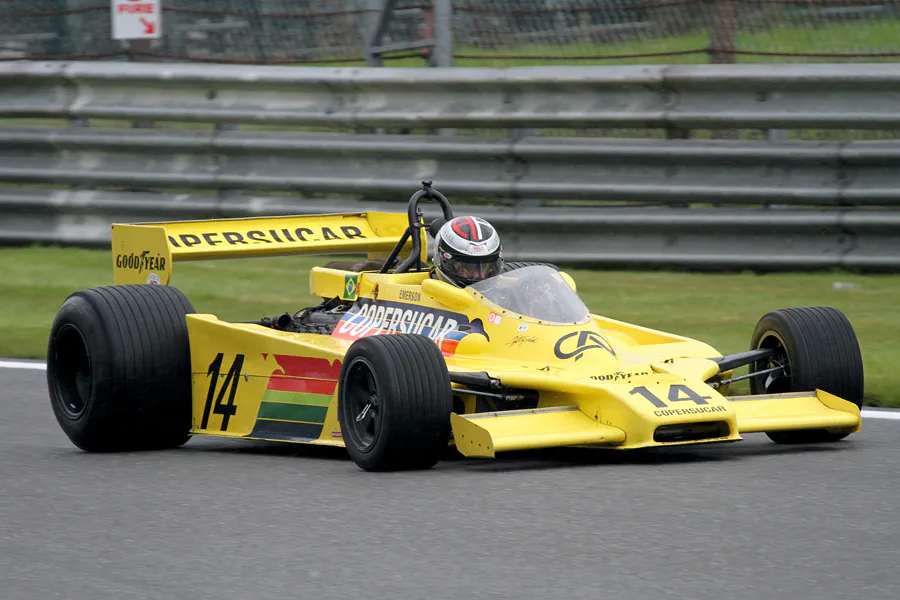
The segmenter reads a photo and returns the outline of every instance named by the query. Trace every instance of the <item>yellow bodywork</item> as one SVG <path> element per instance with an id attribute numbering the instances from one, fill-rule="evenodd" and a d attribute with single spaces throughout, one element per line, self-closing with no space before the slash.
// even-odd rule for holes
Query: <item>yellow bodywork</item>
<path id="1" fill-rule="evenodd" d="M 343 446 L 337 414 L 337 390 L 342 359 L 354 341 L 368 335 L 426 332 L 442 350 L 450 372 L 485 372 L 508 388 L 537 391 L 537 406 L 527 410 L 479 412 L 477 398 L 455 383 L 454 393 L 464 409 L 451 415 L 454 443 L 465 456 L 493 457 L 496 452 L 560 446 L 585 446 L 622 449 L 741 440 L 740 433 L 815 428 L 851 432 L 859 430 L 859 409 L 853 404 L 822 391 L 765 396 L 727 397 L 727 385 L 717 389 L 708 384 L 718 374 L 717 351 L 703 342 L 594 315 L 582 322 L 562 325 L 544 322 L 501 309 L 470 288 L 460 289 L 430 278 L 428 272 L 386 274 L 315 268 L 310 273 L 311 293 L 324 298 L 338 297 L 353 302 L 356 312 L 340 321 L 331 335 L 280 331 L 254 324 L 224 322 L 209 314 L 187 315 L 193 379 L 193 434 Z M 116 283 L 145 283 L 152 274 L 162 285 L 170 281 L 173 261 L 277 254 L 366 252 L 370 257 L 387 255 L 406 226 L 406 215 L 366 214 L 165 223 L 113 226 Z M 574 289 L 575 283 L 564 273 L 559 275 Z M 153 256 L 155 262 L 127 257 Z M 227 239 L 235 243 L 209 244 Z"/>

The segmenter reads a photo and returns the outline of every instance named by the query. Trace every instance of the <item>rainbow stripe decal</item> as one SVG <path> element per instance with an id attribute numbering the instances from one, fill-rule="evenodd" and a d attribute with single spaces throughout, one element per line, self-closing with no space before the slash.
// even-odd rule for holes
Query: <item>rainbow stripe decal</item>
<path id="1" fill-rule="evenodd" d="M 326 415 L 339 379 L 341 363 L 338 359 L 332 363 L 327 359 L 280 355 L 272 355 L 280 368 L 271 375 L 262 401 L 254 428 L 248 437 L 290 441 L 313 441 L 320 437 Z"/>

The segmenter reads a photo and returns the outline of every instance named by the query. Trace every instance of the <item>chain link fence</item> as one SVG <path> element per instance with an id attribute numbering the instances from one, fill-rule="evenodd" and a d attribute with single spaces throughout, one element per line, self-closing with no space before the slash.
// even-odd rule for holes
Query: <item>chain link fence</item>
<path id="1" fill-rule="evenodd" d="M 555 64 L 609 64 L 791 61 L 865 61 L 896 60 L 900 55 L 900 0 L 453 0 L 454 64 L 462 66 L 501 66 Z M 364 64 L 366 53 L 365 39 L 379 13 L 380 0 L 163 0 L 163 37 L 138 53 L 126 43 L 110 39 L 110 8 L 108 0 L 0 0 L 0 60 L 35 59 L 106 59 L 139 55 L 165 60 L 277 64 Z M 432 2 L 401 2 L 393 10 L 383 44 L 434 39 Z M 386 64 L 422 66 L 430 48 L 385 54 Z"/>
<path id="2" fill-rule="evenodd" d="M 150 50 L 139 53 L 151 58 L 172 60 L 277 64 L 348 62 L 362 60 L 364 52 L 364 34 L 370 12 L 362 0 L 162 0 L 164 37 L 151 43 Z M 0 59 L 70 59 L 126 57 L 133 53 L 127 43 L 110 39 L 110 0 L 0 0 Z"/>
<path id="3" fill-rule="evenodd" d="M 605 0 L 601 3 L 591 0 L 457 0 L 454 28 L 457 62 L 506 60 L 518 65 L 565 61 L 616 63 L 669 63 L 790 61 L 883 60 L 900 58 L 900 3 L 895 1 L 851 0 Z"/>

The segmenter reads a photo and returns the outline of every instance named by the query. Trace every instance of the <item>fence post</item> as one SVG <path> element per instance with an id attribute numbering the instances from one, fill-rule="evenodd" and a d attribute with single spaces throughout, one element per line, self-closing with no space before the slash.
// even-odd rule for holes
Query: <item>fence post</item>
<path id="1" fill-rule="evenodd" d="M 723 64 L 736 62 L 733 52 L 735 48 L 735 40 L 734 5 L 732 0 L 715 0 L 711 17 L 709 36 L 710 36 L 710 62 L 717 64 Z"/>
<path id="2" fill-rule="evenodd" d="M 365 46 L 366 62 L 369 67 L 378 67 L 383 66 L 383 60 L 380 54 L 372 51 L 381 46 L 383 37 L 387 33 L 394 8 L 398 0 L 367 0 L 367 10 L 374 11 L 366 33 Z"/>
<path id="3" fill-rule="evenodd" d="M 266 49 L 263 40 L 265 37 L 265 30 L 260 15 L 262 12 L 260 4 L 260 0 L 251 0 L 249 4 L 249 10 L 250 14 L 249 21 L 251 31 L 254 38 L 254 44 L 259 56 L 259 60 L 264 62 L 268 60 Z"/>
<path id="4" fill-rule="evenodd" d="M 77 54 L 74 42 L 71 37 L 71 31 L 67 21 L 68 17 L 64 14 L 59 14 L 54 17 L 54 21 L 56 32 L 56 54 L 62 56 L 68 54 Z M 67 8 L 64 0 L 56 0 L 55 4 L 57 11 L 64 12 Z"/>
<path id="5" fill-rule="evenodd" d="M 713 0 L 714 4 L 710 24 L 710 62 L 716 64 L 731 64 L 735 62 L 735 20 L 734 16 L 735 4 L 734 0 Z M 712 139 L 737 139 L 740 131 L 734 130 L 717 130 L 712 133 Z"/>
<path id="6" fill-rule="evenodd" d="M 153 59 L 147 55 L 152 51 L 152 40 L 148 39 L 131 39 L 126 41 L 127 47 L 127 54 L 129 62 L 148 62 Z M 156 128 L 155 121 L 149 120 L 138 120 L 131 123 L 132 128 Z"/>
<path id="7" fill-rule="evenodd" d="M 430 55 L 429 66 L 434 67 L 453 67 L 453 59 L 452 0 L 433 0 L 433 17 L 434 39 L 435 44 Z"/>

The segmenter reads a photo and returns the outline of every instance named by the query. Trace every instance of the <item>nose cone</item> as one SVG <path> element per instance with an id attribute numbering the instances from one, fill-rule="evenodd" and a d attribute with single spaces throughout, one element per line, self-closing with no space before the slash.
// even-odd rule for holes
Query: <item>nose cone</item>
<path id="1" fill-rule="evenodd" d="M 627 437 L 622 448 L 635 448 L 673 444 L 740 440 L 735 410 L 725 398 L 708 386 L 700 382 L 687 382 L 683 379 L 667 374 L 652 373 L 647 376 L 642 376 L 616 383 L 599 383 L 595 396 L 579 399 L 579 405 L 584 413 L 600 422 L 627 431 Z"/>

